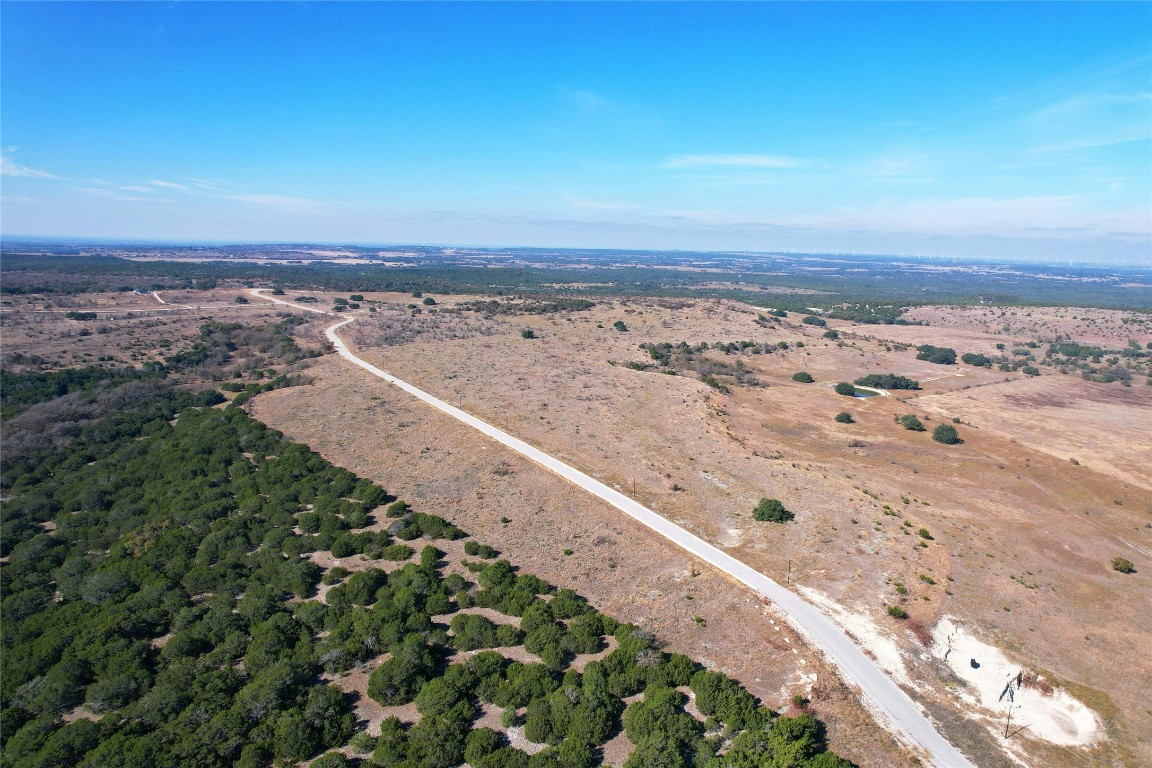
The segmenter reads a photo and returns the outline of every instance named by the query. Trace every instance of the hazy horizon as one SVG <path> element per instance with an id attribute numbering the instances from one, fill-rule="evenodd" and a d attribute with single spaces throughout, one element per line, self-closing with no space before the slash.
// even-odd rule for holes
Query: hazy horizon
<path id="1" fill-rule="evenodd" d="M 0 31 L 3 193 L 0 231 L 33 237 L 177 243 L 442 243 L 447 247 L 853 253 L 1024 262 L 1147 265 L 1152 261 L 1152 53 L 1146 32 L 1152 19 L 1149 4 L 914 4 L 660 3 L 86 4 L 4 2 Z"/>

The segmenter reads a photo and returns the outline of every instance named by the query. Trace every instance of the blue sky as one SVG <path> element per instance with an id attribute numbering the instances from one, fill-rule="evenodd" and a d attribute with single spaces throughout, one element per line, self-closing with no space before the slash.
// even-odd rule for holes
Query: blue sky
<path id="1" fill-rule="evenodd" d="M 1152 3 L 1104 3 L 733 3 L 5 3 L 0 6 L 0 146 L 3 152 L 1 229 L 6 234 L 209 241 L 292 241 L 649 248 L 841 251 L 1149 263 L 1152 243 Z"/>

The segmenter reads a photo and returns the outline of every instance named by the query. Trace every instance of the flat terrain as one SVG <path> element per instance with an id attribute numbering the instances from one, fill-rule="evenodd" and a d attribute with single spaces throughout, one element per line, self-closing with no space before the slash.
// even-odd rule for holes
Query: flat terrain
<path id="1" fill-rule="evenodd" d="M 1110 310 L 923 307 L 906 316 L 930 325 L 878 326 L 827 320 L 841 335 L 833 341 L 795 314 L 775 321 L 749 305 L 715 300 L 601 300 L 590 310 L 519 314 L 452 311 L 472 298 L 435 296 L 435 306 L 405 294 L 364 293 L 371 308 L 341 332 L 360 356 L 603 480 L 825 607 L 943 723 L 943 731 L 982 765 L 1005 765 L 1009 752 L 1028 765 L 1152 764 L 1148 700 L 1152 692 L 1152 483 L 1152 389 L 1137 375 L 1130 386 L 1092 382 L 1042 366 L 1040 376 L 915 360 L 915 345 L 927 343 L 993 356 L 1022 344 L 1063 338 L 1113 349 L 1152 341 L 1147 316 Z M 262 394 L 251 405 L 256 416 L 332 460 L 444 515 L 555 584 L 570 584 L 605 612 L 643 624 L 679 649 L 734 675 L 770 706 L 784 709 L 795 693 L 808 696 L 829 725 L 832 748 L 862 765 L 906 764 L 909 756 L 898 750 L 812 653 L 747 593 L 578 490 L 351 366 L 327 357 L 307 365 L 315 384 Z M 95 323 L 64 319 L 59 309 L 20 298 L 2 317 L 6 354 L 38 354 L 57 365 L 81 364 L 105 354 L 130 363 L 133 334 L 163 333 L 173 347 L 190 344 L 203 321 L 269 317 L 289 308 L 233 304 L 241 290 L 162 297 L 213 311 L 172 311 L 102 322 L 110 330 L 77 336 Z M 988 648 L 1018 668 L 1045 705 L 1014 710 L 1012 739 L 1002 739 L 1005 709 L 998 701 L 981 707 L 976 689 L 950 668 L 933 628 L 958 626 L 968 648 Z M 761 352 L 709 349 L 702 354 L 724 395 L 686 368 L 667 376 L 639 344 L 736 342 L 755 341 Z M 833 384 L 873 372 L 917 378 L 924 389 L 860 400 L 834 394 Z M 756 523 L 749 512 L 761 497 L 779 498 L 797 517 L 788 525 Z M 962 445 L 933 443 L 932 427 L 957 418 Z M 326 317 L 294 329 L 301 346 L 317 346 Z M 140 308 L 161 307 L 154 297 L 109 293 L 107 311 L 124 297 Z M 929 431 L 907 432 L 895 419 L 911 412 Z M 1114 556 L 1132 560 L 1138 572 L 1124 575 L 1108 567 Z M 1088 706 L 1088 715 L 1059 709 L 1063 694 Z M 887 605 L 901 605 L 911 618 L 891 619 Z M 854 424 L 833 421 L 839 411 L 852 412 Z M 814 384 L 792 381 L 798 371 L 811 373 Z M 312 292 L 323 309 L 333 295 Z"/>
<path id="2" fill-rule="evenodd" d="M 314 385 L 269 393 L 254 402 L 253 413 L 259 419 L 380 483 L 403 498 L 418 499 L 420 507 L 464 526 L 480 540 L 494 544 L 530 572 L 586 595 L 599 610 L 643 626 L 668 642 L 667 650 L 693 654 L 695 658 L 740 680 L 769 706 L 788 711 L 796 693 L 811 699 L 815 712 L 828 723 L 831 748 L 862 766 L 911 765 L 910 757 L 883 732 L 823 663 L 774 613 L 739 585 L 720 576 L 593 497 L 364 372 L 329 357 L 309 370 L 316 378 Z"/>
<path id="3" fill-rule="evenodd" d="M 186 350 L 200 338 L 200 327 L 205 323 L 228 322 L 249 324 L 275 322 L 284 316 L 288 308 L 253 299 L 242 289 L 222 289 L 209 291 L 164 291 L 159 294 L 124 292 L 52 296 L 6 296 L 0 308 L 0 331 L 3 335 L 3 359 L 5 370 L 50 369 L 98 364 L 135 366 Z M 306 327 L 293 332 L 302 346 L 317 347 L 323 344 L 322 327 L 312 332 Z M 91 319 L 71 319 L 68 313 L 95 314 Z M 238 296 L 247 303 L 235 303 Z"/>
<path id="4" fill-rule="evenodd" d="M 930 653 L 930 630 L 943 615 L 951 616 L 978 638 L 1008 653 L 1015 663 L 1078 696 L 1098 713 L 1094 727 L 1072 726 L 1059 745 L 1020 732 L 1009 744 L 1051 764 L 1086 765 L 1109 756 L 1128 762 L 1150 759 L 1140 736 L 1152 726 L 1144 706 L 1149 669 L 1149 496 L 1145 468 L 1152 462 L 1146 439 L 1152 392 L 1142 385 L 1099 384 L 1045 371 L 1039 378 L 973 367 L 931 365 L 900 344 L 955 344 L 958 352 L 995 350 L 996 332 L 935 326 L 858 326 L 829 320 L 843 335 L 833 342 L 795 316 L 764 326 L 754 308 L 725 302 L 640 300 L 602 303 L 588 311 L 516 316 L 442 312 L 459 300 L 442 298 L 438 313 L 411 314 L 411 297 L 380 294 L 376 312 L 345 329 L 360 355 L 610 483 L 782 582 L 790 577 L 814 599 L 822 598 L 884 663 L 928 702 L 953 707 L 960 682 Z M 744 341 L 790 345 L 772 354 L 707 353 L 729 366 L 738 358 L 758 381 L 752 386 L 721 376 L 732 394 L 718 394 L 691 375 L 671 376 L 623 364 L 649 362 L 639 343 Z M 917 378 L 925 389 L 862 401 L 831 392 L 834 382 L 885 371 Z M 942 446 L 893 422 L 905 413 L 916 413 L 929 428 L 957 417 L 963 445 Z M 754 523 L 749 514 L 758 497 L 778 497 L 798 518 L 788 526 Z M 261 416 L 343 463 L 350 460 L 264 411 Z M 1108 568 L 1117 555 L 1135 561 L 1139 573 L 1125 576 Z M 888 618 L 884 606 L 899 603 L 912 616 L 906 623 Z M 1131 676 L 1115 677 L 1115 658 L 1132 659 Z M 358 412 L 340 397 L 330 403 L 332 412 Z M 854 413 L 854 425 L 832 421 L 840 409 Z M 295 402 L 305 391 L 285 390 L 273 396 Z M 792 382 L 794 372 L 811 372 L 814 384 Z M 1003 712 L 988 711 L 990 731 Z M 1132 332 L 1116 312 L 1115 328 Z M 502 503 L 514 510 L 521 506 L 502 494 Z M 590 596 L 612 593 L 580 586 Z"/>

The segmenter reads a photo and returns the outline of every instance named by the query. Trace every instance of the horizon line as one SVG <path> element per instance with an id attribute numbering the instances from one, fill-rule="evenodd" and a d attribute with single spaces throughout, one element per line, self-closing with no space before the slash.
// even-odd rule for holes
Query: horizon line
<path id="1" fill-rule="evenodd" d="M 862 259 L 878 259 L 952 262 L 961 261 L 994 264 L 1023 264 L 1080 267 L 1114 267 L 1152 269 L 1152 260 L 1146 263 L 1083 259 L 972 256 L 968 255 L 925 253 L 892 253 L 857 251 L 818 250 L 692 249 L 588 247 L 542 245 L 468 244 L 460 243 L 311 240 L 226 240 L 156 239 L 124 237 L 0 234 L 0 248 L 12 241 L 44 245 L 119 245 L 141 247 L 226 247 L 257 246 L 340 246 L 362 248 L 424 248 L 525 251 L 585 252 L 655 254 L 745 254 L 765 256 L 817 256 Z"/>

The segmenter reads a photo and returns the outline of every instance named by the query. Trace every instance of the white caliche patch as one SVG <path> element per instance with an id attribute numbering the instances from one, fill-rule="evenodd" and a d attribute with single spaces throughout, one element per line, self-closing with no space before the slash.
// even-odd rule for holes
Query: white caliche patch
<path id="1" fill-rule="evenodd" d="M 818 607 L 853 638 L 855 642 L 871 655 L 878 665 L 896 681 L 903 684 L 910 684 L 899 645 L 891 634 L 874 623 L 867 614 L 852 612 L 817 590 L 801 585 L 795 585 L 797 591 L 801 592 L 808 601 Z"/>
<path id="2" fill-rule="evenodd" d="M 1011 731 L 1024 728 L 1024 734 L 1058 745 L 1077 746 L 1089 744 L 1099 736 L 1100 724 L 1094 712 L 1066 692 L 1059 690 L 1047 693 L 1033 686 L 1019 685 L 1020 679 L 1031 671 L 1024 665 L 1011 661 L 997 648 L 977 640 L 949 616 L 944 616 L 937 624 L 933 633 L 933 654 L 946 662 L 955 674 L 969 684 L 969 689 L 958 693 L 959 698 L 986 711 L 987 716 L 996 719 L 1001 733 L 1011 707 Z"/>

